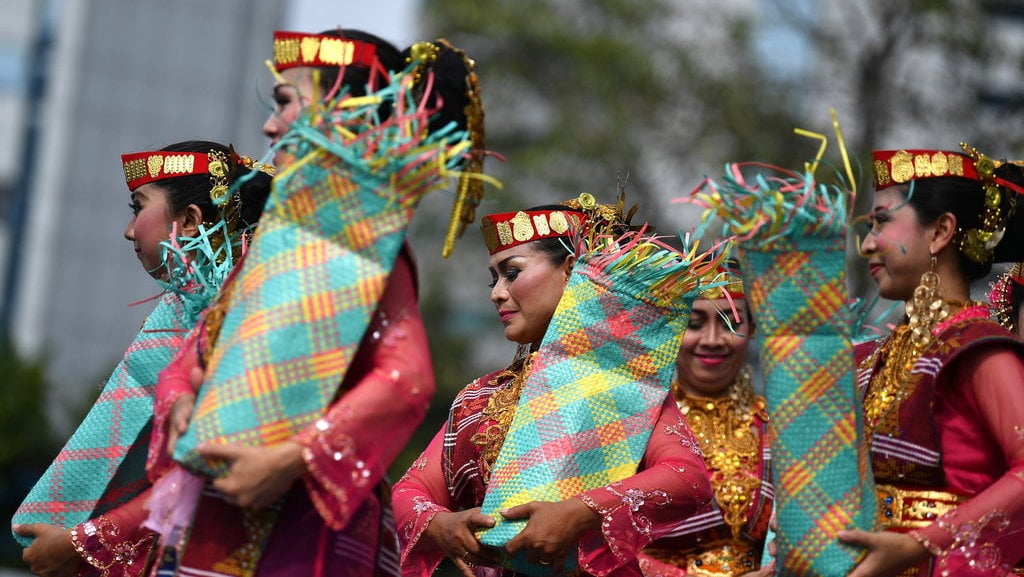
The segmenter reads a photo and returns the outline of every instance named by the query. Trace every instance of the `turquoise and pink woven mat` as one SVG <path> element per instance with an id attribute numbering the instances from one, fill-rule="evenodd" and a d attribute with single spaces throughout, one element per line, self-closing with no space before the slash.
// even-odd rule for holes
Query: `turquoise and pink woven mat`
<path id="1" fill-rule="evenodd" d="M 851 332 L 853 321 L 848 305 L 845 269 L 846 191 L 815 182 L 812 172 L 799 174 L 757 165 L 757 176 L 749 183 L 740 171 L 745 165 L 731 164 L 721 183 L 709 182 L 696 200 L 708 208 L 705 219 L 715 215 L 724 221 L 724 235 L 738 235 L 737 244 L 747 296 L 757 324 L 757 340 L 773 432 L 772 469 L 776 490 L 777 538 L 777 576 L 839 576 L 848 574 L 861 556 L 861 550 L 840 543 L 835 536 L 841 530 L 856 529 L 873 530 L 875 514 L 875 490 L 861 427 L 861 409 L 856 397 Z"/>
<path id="2" fill-rule="evenodd" d="M 157 282 L 166 290 L 108 380 L 96 402 L 54 461 L 30 492 L 14 516 L 13 524 L 44 523 L 68 528 L 96 517 L 136 496 L 148 486 L 145 469 L 146 454 L 150 442 L 149 429 L 153 413 L 153 393 L 159 372 L 169 363 L 185 336 L 233 268 L 234 254 L 244 251 L 243 235 L 247 230 L 231 231 L 226 221 L 222 219 L 212 225 L 201 225 L 198 236 L 177 238 L 176 231 L 163 244 L 162 261 L 167 272 L 165 279 Z M 15 536 L 22 545 L 28 546 L 29 539 Z"/>
<path id="3" fill-rule="evenodd" d="M 83 421 L 15 513 L 12 524 L 42 523 L 68 528 L 100 515 L 113 507 L 129 500 L 146 488 L 145 463 L 149 443 L 148 426 L 153 415 L 153 392 L 159 371 L 166 366 L 178 348 L 189 326 L 183 326 L 187 320 L 181 296 L 166 292 L 145 321 L 140 331 L 107 381 L 97 400 Z M 23 546 L 28 546 L 32 540 L 14 535 Z"/>
<path id="4" fill-rule="evenodd" d="M 498 511 L 532 501 L 560 501 L 633 475 L 644 453 L 660 408 L 669 392 L 673 368 L 693 299 L 699 294 L 698 287 L 715 273 L 714 261 L 707 255 L 683 254 L 663 248 L 648 238 L 637 236 L 580 255 L 531 367 L 513 418 L 491 475 L 481 512 L 496 519 L 496 526 L 479 534 L 482 543 L 501 548 L 525 526 L 526 520 L 506 521 Z M 532 565 L 520 556 L 507 561 L 519 572 L 535 575 L 551 574 L 550 566 Z M 575 565 L 575 553 L 564 562 L 567 569 Z"/>
<path id="5" fill-rule="evenodd" d="M 274 178 L 274 188 L 249 252 L 236 279 L 230 310 L 226 314 L 188 432 L 177 445 L 174 457 L 196 471 L 214 475 L 224 464 L 203 462 L 194 449 L 202 443 L 270 445 L 289 439 L 322 414 L 336 394 L 385 287 L 415 207 L 426 193 L 442 186 L 471 146 L 467 134 L 453 125 L 428 134 L 426 128 L 431 111 L 413 101 L 409 75 L 400 75 L 395 82 L 370 96 L 357 99 L 340 98 L 325 107 L 309 110 L 295 122 L 281 144 L 295 158 Z M 382 101 L 392 102 L 392 114 L 385 120 L 379 119 L 378 108 Z"/>

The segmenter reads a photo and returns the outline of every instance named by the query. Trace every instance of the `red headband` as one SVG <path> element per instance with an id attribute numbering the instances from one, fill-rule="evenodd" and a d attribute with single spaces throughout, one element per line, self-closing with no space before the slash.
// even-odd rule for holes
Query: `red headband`
<path id="1" fill-rule="evenodd" d="M 296 67 L 336 67 L 352 65 L 373 66 L 376 59 L 376 45 L 362 41 L 327 35 L 282 31 L 275 31 L 273 36 L 274 66 L 279 71 Z"/>
<path id="2" fill-rule="evenodd" d="M 484 216 L 481 220 L 481 227 L 486 245 L 490 254 L 529 242 L 546 238 L 567 236 L 572 229 L 577 229 L 586 218 L 586 214 L 567 208 L 563 210 L 522 211 L 501 213 Z"/>
<path id="3" fill-rule="evenodd" d="M 873 152 L 875 180 L 875 188 L 879 190 L 895 185 L 907 183 L 912 180 L 951 176 L 961 177 L 977 181 L 981 180 L 974 162 L 968 155 L 954 152 L 931 150 L 888 150 Z"/>
<path id="4" fill-rule="evenodd" d="M 213 164 L 213 171 L 222 172 L 214 176 L 223 176 L 227 174 L 226 166 L 221 165 L 219 160 L 208 153 L 187 152 L 148 151 L 121 155 L 126 182 L 129 190 L 134 190 L 140 186 L 165 179 L 174 178 L 182 176 L 211 173 L 211 161 Z"/>

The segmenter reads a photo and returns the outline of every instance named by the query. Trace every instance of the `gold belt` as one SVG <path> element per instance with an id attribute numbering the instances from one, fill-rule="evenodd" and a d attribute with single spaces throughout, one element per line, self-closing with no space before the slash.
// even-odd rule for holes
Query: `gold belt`
<path id="1" fill-rule="evenodd" d="M 909 530 L 926 527 L 939 517 L 953 509 L 967 498 L 949 492 L 907 489 L 891 485 L 876 485 L 878 501 L 878 520 L 885 528 Z"/>
<path id="2" fill-rule="evenodd" d="M 727 577 L 738 576 L 758 568 L 760 559 L 755 558 L 755 547 L 746 541 L 731 541 L 712 543 L 695 550 L 677 550 L 650 548 L 644 550 L 645 554 L 660 561 L 685 569 L 688 576 L 705 577 Z"/>

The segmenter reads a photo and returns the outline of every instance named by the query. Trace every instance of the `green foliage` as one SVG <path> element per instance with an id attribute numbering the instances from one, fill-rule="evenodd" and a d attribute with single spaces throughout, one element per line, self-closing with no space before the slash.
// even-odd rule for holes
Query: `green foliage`
<path id="1" fill-rule="evenodd" d="M 42 362 L 22 359 L 9 343 L 0 343 L 0 372 L 3 376 L 3 384 L 0 388 L 0 519 L 9 520 L 24 496 L 49 464 L 58 447 L 52 434 L 45 412 L 47 386 Z M 0 565 L 20 566 L 21 549 L 13 540 L 8 531 L 4 530 L 0 536 Z"/>
<path id="2" fill-rule="evenodd" d="M 675 2 L 616 0 L 585 1 L 495 0 L 483 3 L 466 0 L 425 0 L 422 9 L 428 36 L 445 36 L 466 49 L 477 60 L 487 111 L 488 147 L 507 157 L 507 163 L 491 163 L 489 170 L 506 182 L 508 192 L 486 202 L 485 212 L 512 209 L 571 197 L 586 190 L 605 200 L 614 199 L 619 181 L 625 181 L 629 200 L 642 203 L 641 217 L 654 220 L 662 231 L 682 228 L 682 222 L 659 222 L 658 201 L 685 195 L 708 168 L 699 151 L 749 158 L 781 157 L 778 162 L 805 158 L 791 132 L 796 122 L 791 99 L 785 97 L 786 88 L 773 80 L 756 65 L 752 50 L 752 24 L 744 16 L 724 20 L 720 42 L 728 49 L 709 55 L 693 48 L 702 44 L 701 38 L 686 37 L 677 30 L 689 16 Z M 770 131 L 776 135 L 771 140 L 763 136 Z"/>
<path id="3" fill-rule="evenodd" d="M 0 344 L 0 374 L 4 375 L 4 384 L 0 392 L 0 462 L 6 471 L 13 463 L 25 466 L 46 466 L 51 459 L 54 442 L 45 412 L 46 392 L 47 388 L 42 362 L 22 359 L 9 344 Z"/>

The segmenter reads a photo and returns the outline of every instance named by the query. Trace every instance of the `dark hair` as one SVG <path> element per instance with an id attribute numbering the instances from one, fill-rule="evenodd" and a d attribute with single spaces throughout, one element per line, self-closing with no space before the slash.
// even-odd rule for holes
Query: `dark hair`
<path id="1" fill-rule="evenodd" d="M 572 242 L 569 235 L 549 237 L 532 241 L 535 249 L 546 254 L 554 264 L 561 264 L 566 258 L 574 253 L 570 243 Z M 619 222 L 623 215 L 619 214 L 614 222 L 605 230 L 617 237 L 633 228 L 626 222 Z M 558 210 L 574 212 L 579 212 L 574 208 L 565 204 L 546 204 L 529 208 L 527 212 L 538 211 L 551 211 Z"/>
<path id="2" fill-rule="evenodd" d="M 204 221 L 215 222 L 221 219 L 221 209 L 214 204 L 210 196 L 211 183 L 209 174 L 195 174 L 161 180 L 155 184 L 165 191 L 172 214 L 177 215 L 182 213 L 189 205 L 194 204 L 200 208 Z M 253 226 L 258 222 L 270 192 L 271 176 L 235 163 L 230 163 L 232 168 L 229 177 L 231 184 L 250 174 L 233 194 L 238 200 L 239 227 Z M 231 156 L 231 151 L 228 147 L 212 141 L 190 140 L 169 145 L 160 150 L 171 152 L 196 152 L 201 153 L 215 151 Z"/>
<path id="3" fill-rule="evenodd" d="M 953 176 L 914 180 L 911 184 L 899 185 L 898 189 L 917 213 L 920 222 L 925 225 L 934 223 L 940 215 L 948 212 L 956 216 L 958 230 L 981 229 L 985 198 L 984 186 L 979 181 Z M 1021 233 L 1020 210 L 1014 211 L 1014 200 L 1015 192 L 1002 188 L 1001 201 L 1002 215 L 1011 214 L 1006 223 L 1006 234 L 995 250 L 994 262 L 1004 262 L 1018 259 L 1021 249 L 1018 237 Z M 969 258 L 958 250 L 957 255 L 960 269 L 968 281 L 976 281 L 990 274 L 992 263 L 979 263 Z M 1012 165 L 1003 165 L 995 171 L 996 176 L 1018 184 L 1024 183 L 1020 167 Z"/>
<path id="4" fill-rule="evenodd" d="M 439 49 L 434 59 L 425 67 L 423 72 L 429 71 L 433 73 L 432 89 L 426 101 L 427 108 L 437 108 L 437 112 L 430 118 L 429 131 L 434 132 L 454 122 L 459 130 L 467 130 L 469 121 L 466 111 L 471 102 L 469 98 L 470 78 L 474 73 L 464 52 L 455 48 L 445 41 L 437 41 L 433 43 Z M 402 51 L 403 60 L 410 61 L 413 47 L 411 46 Z M 422 91 L 426 89 L 426 82 L 420 81 L 417 86 L 419 92 L 417 96 L 423 97 Z"/>
<path id="5" fill-rule="evenodd" d="M 433 72 L 431 93 L 427 97 L 427 108 L 438 108 L 430 119 L 429 130 L 434 133 L 454 121 L 459 130 L 470 128 L 466 110 L 471 103 L 468 95 L 470 78 L 473 73 L 466 55 L 446 42 L 440 40 L 433 43 L 438 49 L 436 56 L 423 70 Z M 401 72 L 412 60 L 412 46 L 400 51 L 391 43 L 373 34 L 358 29 L 330 29 L 319 34 L 367 42 L 376 45 L 376 57 L 381 66 L 389 73 Z M 364 66 L 346 66 L 341 82 L 348 89 L 347 94 L 351 96 L 361 96 L 366 94 L 366 88 L 375 70 Z M 333 89 L 338 77 L 339 68 L 334 66 L 316 67 L 321 71 L 319 86 L 325 95 Z M 391 104 L 387 101 L 380 108 L 382 118 L 389 116 Z M 418 97 L 422 97 L 427 84 L 421 81 L 416 87 Z M 378 86 L 389 79 L 378 79 Z"/>
<path id="6" fill-rule="evenodd" d="M 393 44 L 373 34 L 357 29 L 334 29 L 322 31 L 318 34 L 366 42 L 376 46 L 376 59 L 388 74 L 403 70 L 406 65 L 405 57 Z M 387 78 L 374 78 L 372 74 L 380 74 L 378 70 L 363 66 L 351 65 L 345 67 L 341 83 L 348 88 L 347 94 L 354 96 L 365 96 L 366 88 L 372 78 L 377 81 L 378 88 L 391 81 Z M 319 87 L 323 94 L 328 94 L 337 82 L 339 73 L 341 69 L 337 66 L 320 66 Z"/>

